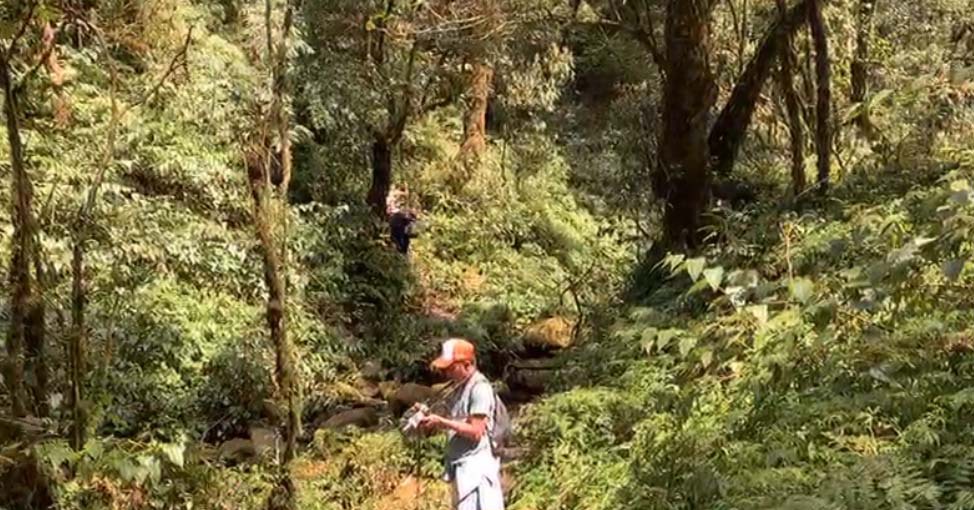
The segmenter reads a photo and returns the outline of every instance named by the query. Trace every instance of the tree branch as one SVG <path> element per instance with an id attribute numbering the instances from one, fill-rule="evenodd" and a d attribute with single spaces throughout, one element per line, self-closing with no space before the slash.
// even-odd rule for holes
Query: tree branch
<path id="1" fill-rule="evenodd" d="M 15 90 L 18 94 L 22 92 L 30 78 L 38 72 L 40 68 L 44 66 L 45 63 L 56 48 L 56 44 L 52 40 L 52 44 L 46 46 L 40 56 L 37 62 L 25 73 L 21 77 L 17 82 L 15 86 Z M 53 31 L 55 35 L 61 30 L 65 23 L 63 20 Z"/>
<path id="2" fill-rule="evenodd" d="M 19 41 L 25 34 L 28 27 L 33 19 L 35 10 L 38 4 L 36 1 L 31 1 L 27 14 L 18 30 L 13 37 L 9 45 L 0 56 L 4 60 L 9 59 L 16 47 Z"/>
<path id="3" fill-rule="evenodd" d="M 163 85 L 171 76 L 175 71 L 180 61 L 184 62 L 190 45 L 192 41 L 193 26 L 191 26 L 187 32 L 184 42 L 180 49 L 173 57 L 164 73 L 154 85 L 148 91 L 125 110 L 126 112 L 147 102 L 155 96 Z"/>

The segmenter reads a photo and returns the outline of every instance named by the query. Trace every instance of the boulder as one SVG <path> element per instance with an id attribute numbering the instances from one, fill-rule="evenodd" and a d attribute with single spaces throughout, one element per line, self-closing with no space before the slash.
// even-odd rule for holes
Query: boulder
<path id="1" fill-rule="evenodd" d="M 525 330 L 523 334 L 523 342 L 528 346 L 548 350 L 555 350 L 568 348 L 571 344 L 573 339 L 572 335 L 574 327 L 574 323 L 564 317 L 556 316 L 534 323 Z"/>
<path id="2" fill-rule="evenodd" d="M 505 383 L 513 394 L 521 390 L 534 394 L 540 394 L 550 387 L 559 367 L 556 361 L 549 359 L 531 359 L 520 361 L 509 366 Z"/>
<path id="3" fill-rule="evenodd" d="M 222 461 L 229 462 L 234 464 L 244 462 L 252 459 L 257 456 L 257 452 L 253 442 L 248 439 L 237 438 L 226 441 L 219 447 L 218 454 L 218 458 Z"/>
<path id="4" fill-rule="evenodd" d="M 363 396 L 369 399 L 376 399 L 381 397 L 381 390 L 378 384 L 370 380 L 363 378 L 361 378 L 355 383 Z"/>
<path id="5" fill-rule="evenodd" d="M 396 392 L 400 387 L 397 381 L 384 381 L 378 383 L 379 393 L 381 398 L 387 401 L 391 401 Z"/>
<path id="6" fill-rule="evenodd" d="M 280 438 L 278 433 L 275 429 L 257 426 L 252 426 L 249 430 L 250 440 L 256 455 L 260 456 L 277 451 L 280 445 Z"/>
<path id="7" fill-rule="evenodd" d="M 431 387 L 414 383 L 406 383 L 397 389 L 389 400 L 390 409 L 396 417 L 400 416 L 414 404 L 420 402 L 426 402 L 434 396 L 435 392 Z"/>
<path id="8" fill-rule="evenodd" d="M 356 426 L 362 428 L 368 428 L 377 425 L 379 421 L 379 416 L 376 408 L 366 407 L 361 408 L 357 408 L 345 411 L 332 416 L 323 422 L 319 427 L 330 429 L 342 429 L 351 426 Z"/>

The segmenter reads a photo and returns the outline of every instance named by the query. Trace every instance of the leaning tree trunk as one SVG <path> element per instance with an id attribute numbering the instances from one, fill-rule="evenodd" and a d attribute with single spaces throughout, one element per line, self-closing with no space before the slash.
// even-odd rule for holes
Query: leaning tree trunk
<path id="1" fill-rule="evenodd" d="M 789 129 L 791 162 L 792 194 L 795 200 L 799 200 L 805 190 L 806 184 L 806 178 L 804 164 L 804 133 L 801 116 L 801 103 L 795 87 L 794 78 L 795 69 L 797 65 L 795 52 L 793 46 L 794 34 L 788 34 L 781 49 L 781 57 L 779 71 L 779 83 L 784 97 Z M 780 12 L 786 12 L 785 0 L 777 0 Z"/>
<path id="2" fill-rule="evenodd" d="M 461 147 L 461 154 L 465 157 L 479 158 L 486 149 L 486 118 L 493 74 L 493 68 L 479 61 L 474 63 L 470 78 L 469 97 L 464 123 L 464 140 Z"/>
<path id="3" fill-rule="evenodd" d="M 722 110 L 710 133 L 709 140 L 713 169 L 717 174 L 726 176 L 731 172 L 754 112 L 762 89 L 772 72 L 776 60 L 785 50 L 794 34 L 808 20 L 808 0 L 803 0 L 786 11 L 782 12 L 781 16 L 769 29 L 756 53 L 739 79 L 728 101 Z"/>
<path id="4" fill-rule="evenodd" d="M 876 0 L 860 0 L 857 16 L 857 30 L 855 54 L 850 68 L 851 78 L 851 91 L 850 100 L 854 103 L 863 104 L 868 91 L 868 78 L 869 40 L 872 25 L 872 21 Z M 871 136 L 871 125 L 867 110 L 863 108 L 853 120 L 866 136 Z"/>
<path id="5" fill-rule="evenodd" d="M 372 170 L 372 180 L 370 189 L 367 196 L 367 201 L 377 215 L 384 216 L 386 209 L 386 200 L 391 188 L 392 172 L 392 145 L 383 135 L 376 135 L 373 141 L 371 162 Z"/>
<path id="6" fill-rule="evenodd" d="M 32 197 L 33 191 L 25 166 L 24 153 L 19 130 L 19 113 L 16 93 L 9 66 L 8 56 L 0 49 L 0 82 L 4 95 L 4 113 L 10 153 L 12 184 L 12 215 L 13 225 L 12 250 L 10 272 L 10 312 L 7 345 L 6 383 L 11 399 L 11 411 L 14 416 L 25 416 L 27 411 L 27 399 L 24 383 L 24 350 L 27 334 L 27 317 L 31 310 L 32 294 L 32 281 L 30 267 L 33 237 Z"/>
<path id="7" fill-rule="evenodd" d="M 815 51 L 816 97 L 816 129 L 817 175 L 818 192 L 824 194 L 828 191 L 830 176 L 831 136 L 830 113 L 831 103 L 830 66 L 827 34 L 821 10 L 821 0 L 808 0 L 809 25 Z"/>
<path id="8" fill-rule="evenodd" d="M 662 124 L 659 145 L 659 165 L 653 178 L 655 191 L 665 202 L 664 222 L 664 244 L 673 249 L 691 249 L 698 244 L 700 221 L 710 195 L 709 149 L 707 132 L 708 116 L 716 98 L 717 87 L 709 64 L 710 38 L 710 19 L 709 0 L 681 0 L 667 3 L 665 30 L 667 71 L 664 85 Z"/>

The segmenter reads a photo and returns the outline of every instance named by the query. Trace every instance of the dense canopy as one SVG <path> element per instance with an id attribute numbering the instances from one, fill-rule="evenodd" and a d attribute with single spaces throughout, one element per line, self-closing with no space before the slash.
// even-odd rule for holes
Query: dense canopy
<path id="1" fill-rule="evenodd" d="M 502 469 L 510 510 L 738 509 L 962 510 L 974 503 L 974 274 L 974 1 L 944 0 L 7 0 L 0 4 L 0 278 L 0 508 L 433 509 L 448 505 L 448 487 L 439 481 L 444 438 L 413 439 L 400 433 L 397 420 L 411 404 L 430 399 L 443 379 L 428 364 L 444 337 L 465 337 L 477 345 L 478 363 L 514 416 L 515 435 Z"/>

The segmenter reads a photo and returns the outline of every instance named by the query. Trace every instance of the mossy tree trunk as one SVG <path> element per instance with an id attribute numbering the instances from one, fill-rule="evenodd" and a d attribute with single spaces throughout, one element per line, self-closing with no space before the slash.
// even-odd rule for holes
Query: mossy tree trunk
<path id="1" fill-rule="evenodd" d="M 12 204 L 11 216 L 14 230 L 12 238 L 9 287 L 10 295 L 10 324 L 7 334 L 7 357 L 5 369 L 6 384 L 11 400 L 11 413 L 17 417 L 26 416 L 28 409 L 28 401 L 24 378 L 24 352 L 28 334 L 27 321 L 35 302 L 30 264 L 33 252 L 34 232 L 34 222 L 32 209 L 33 189 L 26 170 L 25 157 L 19 126 L 19 107 L 16 86 L 13 81 L 8 50 L 0 48 L 0 83 L 4 96 L 3 110 L 10 153 Z"/>

